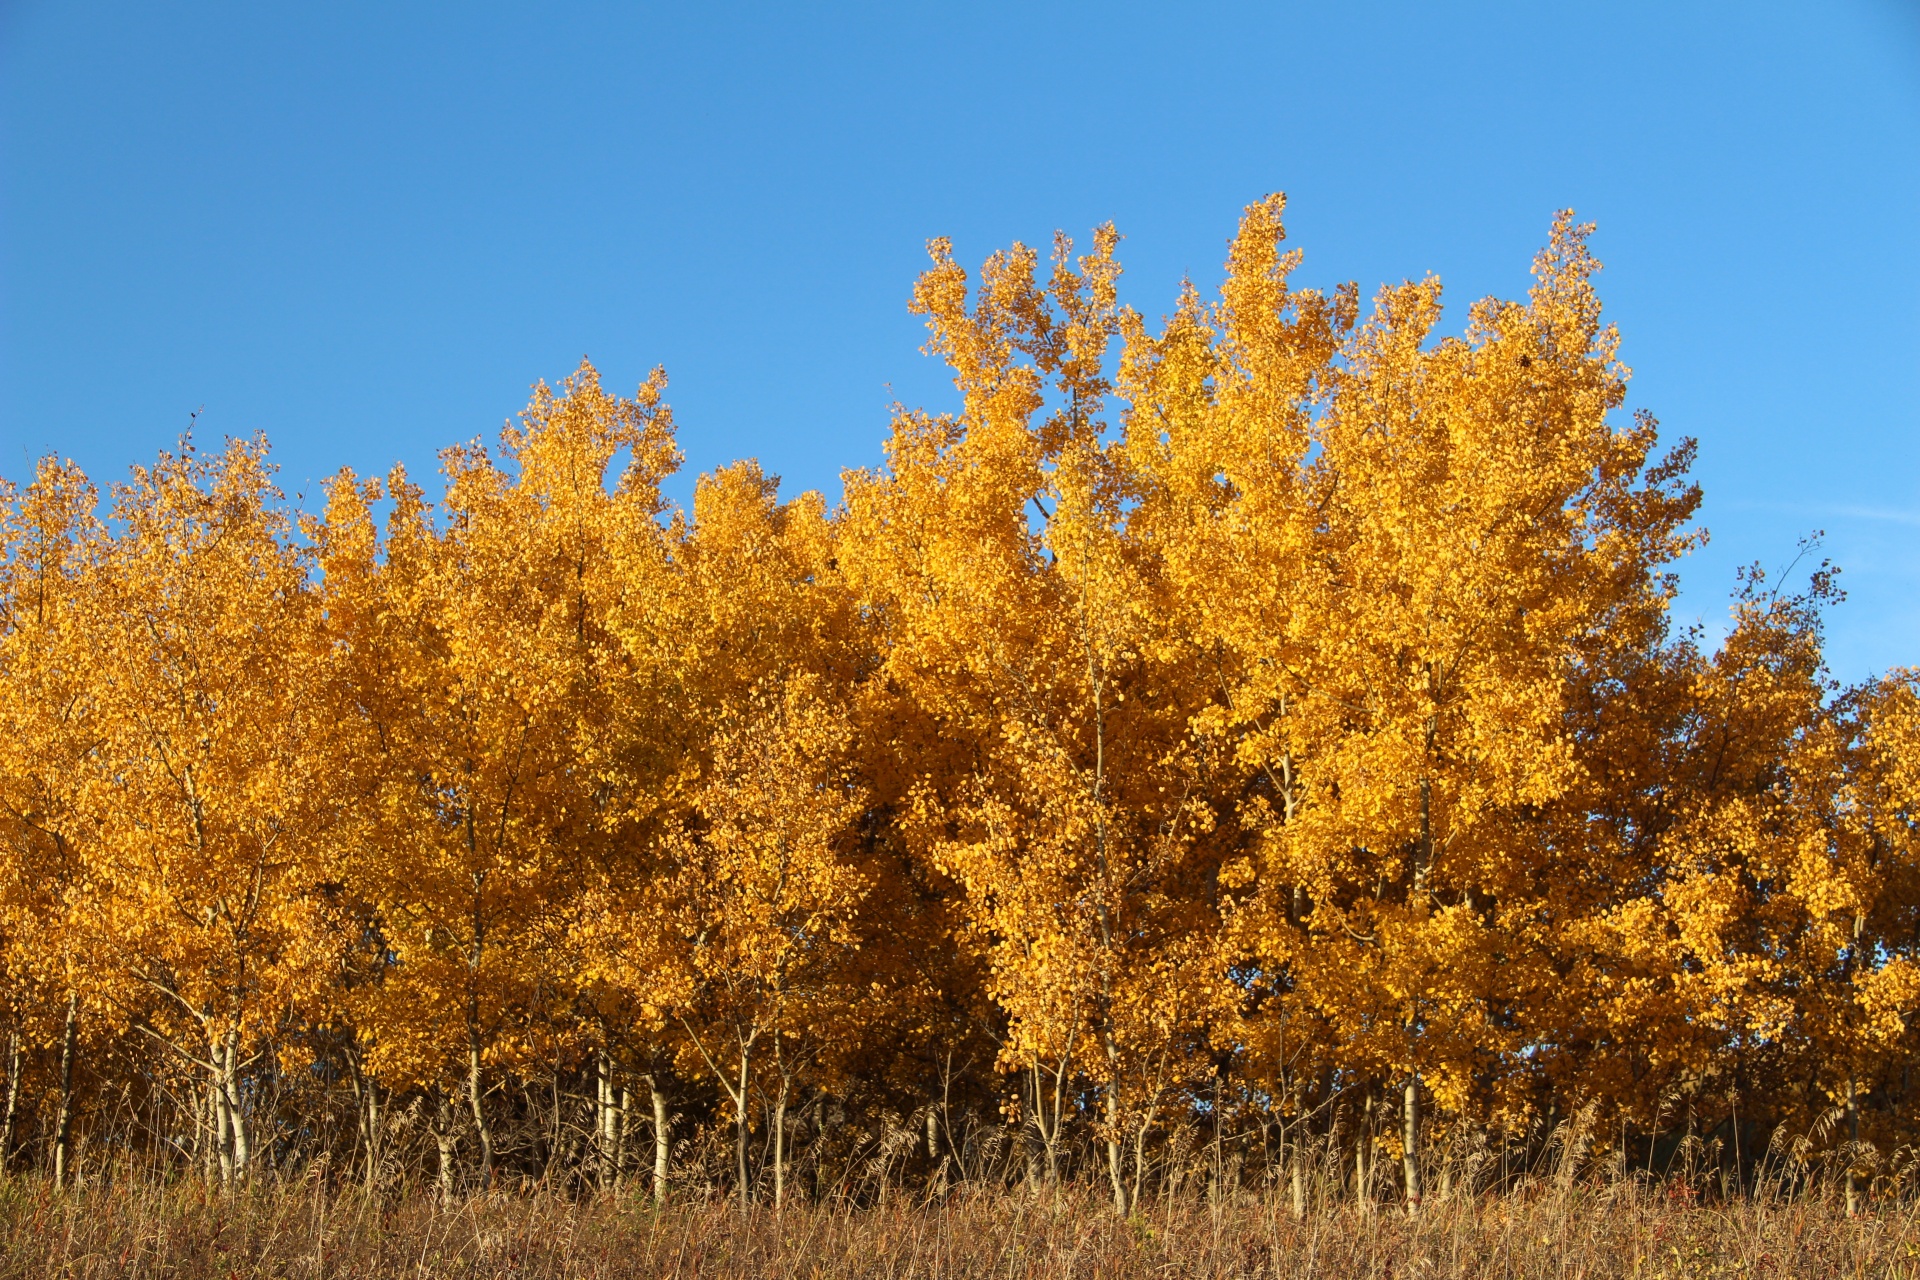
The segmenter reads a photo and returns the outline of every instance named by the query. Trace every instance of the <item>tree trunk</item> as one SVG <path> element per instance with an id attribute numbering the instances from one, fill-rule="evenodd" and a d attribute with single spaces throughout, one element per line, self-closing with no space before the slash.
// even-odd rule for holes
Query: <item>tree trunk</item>
<path id="1" fill-rule="evenodd" d="M 1410 1213 L 1418 1213 L 1422 1203 L 1422 1189 L 1419 1165 L 1420 1122 L 1419 1101 L 1419 1077 L 1417 1072 L 1409 1075 L 1404 1087 L 1403 1102 L 1403 1167 L 1406 1206 Z"/>
<path id="2" fill-rule="evenodd" d="M 452 1109 L 446 1091 L 436 1086 L 434 1092 L 436 1111 L 434 1127 L 438 1159 L 437 1170 L 438 1191 L 443 1204 L 451 1204 L 454 1192 L 454 1144 L 452 1130 Z"/>
<path id="3" fill-rule="evenodd" d="M 232 1159 L 233 1145 L 231 1140 L 232 1120 L 230 1098 L 224 1086 L 225 1067 L 223 1046 L 216 1044 L 212 1047 L 213 1075 L 210 1085 L 215 1121 L 215 1142 L 222 1186 L 231 1186 L 235 1173 Z"/>
<path id="4" fill-rule="evenodd" d="M 749 1162 L 748 1153 L 749 1120 L 747 1107 L 750 1082 L 750 1050 L 742 1047 L 739 1060 L 738 1088 L 733 1097 L 736 1111 L 736 1172 L 739 1201 L 743 1211 L 751 1205 L 752 1190 L 748 1175 Z"/>
<path id="5" fill-rule="evenodd" d="M 1151 1122 L 1150 1118 L 1136 1128 L 1134 1138 L 1134 1158 L 1133 1175 L 1129 1195 L 1129 1203 L 1133 1212 L 1138 1212 L 1145 1186 L 1145 1149 Z"/>
<path id="6" fill-rule="evenodd" d="M 373 1081 L 364 1075 L 356 1051 L 350 1047 L 347 1056 L 356 1097 L 358 1117 L 364 1149 L 366 1187 L 370 1191 L 377 1187 L 379 1164 L 378 1136 L 379 1132 L 379 1101 Z"/>
<path id="7" fill-rule="evenodd" d="M 250 1142 L 238 1082 L 238 1072 L 240 1048 L 237 1029 L 228 1033 L 224 1056 L 221 1061 L 222 1075 L 220 1084 L 229 1118 L 228 1127 L 231 1142 L 233 1175 L 236 1180 L 245 1180 L 250 1174 Z"/>
<path id="8" fill-rule="evenodd" d="M 660 1086 L 657 1075 L 649 1078 L 654 1120 L 653 1194 L 656 1204 L 664 1204 L 667 1197 L 670 1149 L 670 1122 L 667 1096 Z"/>
<path id="9" fill-rule="evenodd" d="M 1106 1092 L 1108 1131 L 1106 1143 L 1107 1162 L 1114 1207 L 1117 1215 L 1124 1220 L 1128 1216 L 1129 1200 L 1124 1179 L 1123 1150 L 1119 1133 L 1119 1106 L 1114 1087 L 1110 1084 Z"/>
<path id="10" fill-rule="evenodd" d="M 1213 1125 L 1214 1129 L 1213 1154 L 1214 1171 L 1211 1192 L 1213 1203 L 1217 1207 L 1222 1203 L 1224 1166 L 1223 1161 L 1222 1116 L 1222 1081 L 1220 1069 L 1216 1066 L 1213 1084 Z"/>
<path id="11" fill-rule="evenodd" d="M 54 1180 L 56 1188 L 66 1184 L 70 1154 L 73 1107 L 72 1077 L 76 1054 L 78 1012 L 77 993 L 70 993 L 65 1021 L 60 1068 L 60 1100 L 55 1135 Z"/>
<path id="12" fill-rule="evenodd" d="M 596 1112 L 595 1116 L 597 1183 L 603 1193 L 611 1189 L 614 1176 L 614 1087 L 609 1053 L 603 1048 L 596 1053 Z"/>
<path id="13" fill-rule="evenodd" d="M 1035 1062 L 1032 1075 L 1035 1107 L 1035 1127 L 1041 1138 L 1047 1170 L 1047 1186 L 1057 1187 L 1059 1178 L 1058 1159 L 1058 1143 L 1061 1115 L 1057 1087 L 1050 1127 L 1040 1066 Z M 1056 1072 L 1056 1084 L 1063 1073 Z"/>
<path id="14" fill-rule="evenodd" d="M 1859 1208 L 1859 1192 L 1858 1177 L 1856 1172 L 1859 1146 L 1859 1117 L 1857 1101 L 1857 1085 L 1855 1077 L 1850 1070 L 1846 1106 L 1850 1145 L 1845 1185 L 1846 1211 L 1849 1217 L 1856 1215 Z"/>
<path id="15" fill-rule="evenodd" d="M 366 1177 L 369 1190 L 376 1188 L 379 1180 L 380 1158 L 379 1140 L 380 1130 L 380 1104 L 376 1085 L 370 1078 L 366 1083 L 366 1096 L 364 1112 L 364 1121 L 366 1128 Z"/>
<path id="16" fill-rule="evenodd" d="M 8 1081 L 3 1122 L 0 1120 L 0 1174 L 4 1174 L 10 1165 L 19 1093 L 19 1083 L 21 1060 L 21 1043 L 18 1030 L 9 1032 L 8 1043 Z"/>
<path id="17" fill-rule="evenodd" d="M 548 1122 L 545 1133 L 546 1153 L 542 1165 L 546 1181 L 551 1184 L 556 1165 L 561 1159 L 564 1150 L 562 1140 L 563 1123 L 561 1070 L 557 1058 L 550 1073 L 550 1105 L 548 1109 Z"/>
<path id="18" fill-rule="evenodd" d="M 205 1093 L 203 1113 L 199 1118 L 204 1124 L 204 1140 L 201 1145 L 203 1172 L 206 1182 L 211 1185 L 222 1176 L 220 1160 L 224 1141 L 218 1101 L 218 1091 L 210 1076 Z"/>
<path id="19" fill-rule="evenodd" d="M 468 1100 L 479 1146 L 479 1165 L 480 1187 L 483 1192 L 491 1191 L 493 1175 L 493 1146 L 483 1107 L 482 1057 L 477 1031 L 469 1020 L 469 1055 L 467 1087 Z"/>
<path id="20" fill-rule="evenodd" d="M 773 1136 L 774 1158 L 774 1197 L 776 1214 L 783 1208 L 786 1158 L 786 1148 L 785 1119 L 789 1094 L 789 1082 L 783 1074 L 774 1109 L 774 1132 Z"/>
<path id="21" fill-rule="evenodd" d="M 1364 1213 L 1371 1208 L 1371 1192 L 1369 1184 L 1369 1149 L 1374 1101 L 1371 1088 L 1366 1093 L 1362 1119 L 1356 1136 L 1355 1153 L 1355 1190 L 1356 1200 Z"/>
<path id="22" fill-rule="evenodd" d="M 618 1092 L 617 1122 L 614 1134 L 613 1175 L 616 1186 L 624 1176 L 626 1152 L 629 1144 L 630 1130 L 632 1126 L 632 1095 L 630 1087 L 623 1083 Z"/>

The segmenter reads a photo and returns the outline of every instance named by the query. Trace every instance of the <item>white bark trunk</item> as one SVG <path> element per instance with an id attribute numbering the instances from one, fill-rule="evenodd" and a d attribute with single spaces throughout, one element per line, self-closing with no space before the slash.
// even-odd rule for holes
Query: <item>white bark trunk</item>
<path id="1" fill-rule="evenodd" d="M 1404 1087 L 1403 1102 L 1403 1168 L 1406 1204 L 1410 1214 L 1419 1212 L 1422 1202 L 1422 1190 L 1419 1163 L 1420 1125 L 1419 1098 L 1419 1075 L 1414 1073 L 1409 1075 Z"/>
<path id="2" fill-rule="evenodd" d="M 670 1118 L 668 1112 L 668 1099 L 655 1078 L 649 1081 L 654 1120 L 654 1147 L 653 1192 L 656 1204 L 663 1204 L 667 1198 L 670 1149 Z"/>
<path id="3" fill-rule="evenodd" d="M 73 1111 L 72 1075 L 76 1057 L 78 1012 L 77 993 L 70 993 L 63 1036 L 60 1075 L 60 1101 L 56 1125 L 54 1168 L 55 1187 L 65 1187 L 69 1170 Z"/>

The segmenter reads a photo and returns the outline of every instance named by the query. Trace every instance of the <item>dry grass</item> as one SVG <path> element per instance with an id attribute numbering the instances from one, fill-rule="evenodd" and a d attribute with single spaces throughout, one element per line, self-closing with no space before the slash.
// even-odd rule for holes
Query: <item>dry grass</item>
<path id="1" fill-rule="evenodd" d="M 960 1191 L 935 1204 L 897 1202 L 879 1208 L 758 1210 L 750 1218 L 722 1203 L 683 1205 L 656 1214 L 645 1202 L 616 1196 L 580 1202 L 542 1193 L 496 1195 L 441 1209 L 424 1195 L 382 1200 L 306 1187 L 264 1189 L 225 1198 L 191 1182 L 163 1188 L 137 1182 L 61 1195 L 39 1181 L 15 1180 L 0 1187 L 0 1276 L 9 1277 L 721 1277 L 956 1277 L 1387 1277 L 1920 1276 L 1920 1229 L 1913 1204 L 1883 1204 L 1852 1220 L 1828 1197 L 1698 1206 L 1635 1187 L 1561 1188 L 1435 1205 L 1416 1221 L 1385 1207 L 1367 1213 L 1347 1203 L 1294 1220 L 1282 1201 L 1248 1200 L 1216 1208 L 1195 1200 L 1161 1206 L 1133 1223 L 1119 1223 L 1095 1196 Z"/>

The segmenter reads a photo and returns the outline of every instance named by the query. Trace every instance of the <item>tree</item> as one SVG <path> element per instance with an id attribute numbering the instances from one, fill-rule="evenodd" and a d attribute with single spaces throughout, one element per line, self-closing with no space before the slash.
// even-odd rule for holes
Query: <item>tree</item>
<path id="1" fill-rule="evenodd" d="M 1687 450 L 1648 471 L 1654 424 L 1609 425 L 1625 391 L 1613 330 L 1601 326 L 1584 230 L 1561 216 L 1528 303 L 1480 302 L 1462 339 L 1434 339 L 1440 294 L 1437 280 L 1382 291 L 1371 318 L 1351 331 L 1351 294 L 1291 293 L 1277 198 L 1248 210 L 1217 308 L 1189 300 L 1159 340 L 1131 342 L 1126 379 L 1136 452 L 1166 479 L 1157 519 L 1180 587 L 1179 617 L 1220 691 L 1202 724 L 1229 747 L 1247 776 L 1240 819 L 1258 838 L 1252 858 L 1228 868 L 1238 935 L 1270 1017 L 1321 1025 L 1360 1084 L 1396 1078 L 1402 1089 L 1408 1201 L 1419 1202 L 1417 1106 L 1423 1089 L 1459 1110 L 1488 1074 L 1525 1076 L 1525 1050 L 1553 1034 L 1525 1017 L 1552 1010 L 1559 931 L 1594 908 L 1580 844 L 1555 840 L 1551 816 L 1591 767 L 1574 710 L 1583 690 L 1616 678 L 1620 656 L 1658 636 L 1669 587 L 1660 567 L 1688 545 L 1682 526 L 1698 496 L 1679 484 Z"/>
<path id="2" fill-rule="evenodd" d="M 93 838 L 83 850 L 86 924 L 104 954 L 144 1000 L 121 1012 L 207 1081 L 211 1127 L 223 1178 L 245 1179 L 255 1151 L 244 1072 L 269 1060 L 272 1038 L 311 1001 L 327 977 L 322 894 L 332 848 L 331 786 L 325 770 L 328 698 L 316 686 L 317 608 L 271 481 L 264 442 L 234 440 L 216 457 L 187 448 L 142 469 L 113 493 L 116 531 L 99 556 L 90 696 L 98 734 L 85 762 L 83 805 Z"/>
<path id="3" fill-rule="evenodd" d="M 846 553 L 860 587 L 885 617 L 885 671 L 959 747 L 922 765 L 910 827 L 925 859 L 964 890 L 963 909 L 989 960 L 988 990 L 1009 1020 L 1000 1065 L 1026 1077 L 1027 1111 L 1054 1177 L 1065 1123 L 1083 1077 L 1096 1089 L 1115 1209 L 1126 1214 L 1142 1178 L 1143 1145 L 1169 1089 L 1182 1081 L 1226 992 L 1207 886 L 1217 852 L 1208 760 L 1186 733 L 1198 694 L 1183 655 L 1159 626 L 1158 563 L 1133 535 L 1127 511 L 1139 498 L 1123 452 L 1103 434 L 1104 350 L 1116 329 L 1114 235 L 1108 227 L 1076 265 L 1062 237 L 1047 285 L 1035 281 L 1036 254 L 1020 246 L 989 260 L 971 310 L 964 276 L 941 241 L 915 298 L 964 398 L 959 418 L 896 418 L 888 473 L 850 477 Z M 1135 1169 L 1128 1186 L 1123 1143 L 1132 1139 Z"/>
<path id="4" fill-rule="evenodd" d="M 843 651 L 850 614 L 830 563 L 829 536 L 818 494 L 778 505 L 775 482 L 748 463 L 702 478 L 684 551 L 702 736 L 703 777 L 683 826 L 662 834 L 670 969 L 677 995 L 668 1005 L 694 1057 L 721 1087 L 734 1111 L 737 1192 L 744 1207 L 753 1198 L 748 1153 L 755 1052 L 770 1060 L 777 1078 L 771 1110 L 775 1205 L 785 1199 L 786 1113 L 797 1082 L 844 1030 L 851 998 L 843 983 L 845 958 L 859 945 L 860 908 L 869 884 L 854 862 L 853 834 L 866 797 L 850 768 L 851 730 L 845 684 L 827 680 Z"/>
<path id="5" fill-rule="evenodd" d="M 111 981 L 88 945 L 85 854 L 94 835 L 86 802 L 87 766 L 99 734 L 90 669 L 92 627 L 102 616 L 93 598 L 104 533 L 94 514 L 98 493 L 74 465 L 44 458 L 25 492 L 6 491 L 4 579 L 0 588 L 0 727 L 11 747 L 0 759 L 0 810 L 4 823 L 4 888 L 0 888 L 8 988 L 8 1092 L 0 1139 L 0 1169 L 12 1156 L 26 1050 L 43 1043 L 57 1056 L 58 1105 L 54 1126 L 53 1176 L 57 1185 L 66 1182 L 75 1106 L 74 1084 L 82 1043 L 83 992 Z"/>
<path id="6" fill-rule="evenodd" d="M 458 1079 L 477 1146 L 477 1174 L 483 1188 L 493 1180 L 494 1146 L 486 1105 L 488 1066 L 522 1064 L 531 1012 L 565 999 L 570 977 L 546 964 L 557 929 L 594 853 L 630 816 L 634 788 L 618 709 L 627 670 L 624 651 L 606 630 L 604 607 L 621 593 L 614 579 L 661 509 L 657 486 L 678 461 L 658 373 L 632 401 L 605 396 L 591 366 L 585 364 L 557 395 L 539 386 L 520 426 L 503 432 L 502 466 L 478 446 L 447 451 L 444 527 L 436 527 L 420 493 L 396 471 L 384 559 L 375 559 L 366 492 L 345 476 L 333 488 L 341 561 L 326 568 L 341 584 L 341 642 L 357 654 L 367 790 L 374 819 L 355 879 L 375 906 L 383 946 L 392 955 L 361 1017 L 374 1039 L 369 1059 L 382 1074 L 435 1092 L 445 1185 L 452 1138 L 446 1094 Z M 628 462 L 612 492 L 606 488 L 608 468 L 623 450 Z"/>

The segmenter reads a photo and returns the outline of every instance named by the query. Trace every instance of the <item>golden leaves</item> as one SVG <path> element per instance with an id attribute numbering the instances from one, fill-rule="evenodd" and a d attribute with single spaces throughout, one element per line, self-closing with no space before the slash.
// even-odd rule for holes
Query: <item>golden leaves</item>
<path id="1" fill-rule="evenodd" d="M 839 508 L 742 462 L 701 477 L 685 513 L 660 494 L 680 458 L 659 370 L 630 399 L 607 394 L 590 364 L 533 398 L 498 445 L 450 448 L 437 501 L 398 468 L 383 480 L 336 476 L 318 517 L 287 512 L 261 440 L 164 456 L 113 491 L 110 519 L 77 469 L 50 461 L 6 501 L 0 689 L 7 962 L 28 1022 L 76 991 L 194 1053 L 301 1022 L 345 1026 L 388 1087 L 484 1092 L 482 1075 L 587 1052 L 676 1061 L 743 1099 L 769 1052 L 782 1086 L 887 1071 L 940 1038 L 996 1046 L 1051 1145 L 1073 1086 L 1086 1086 L 1106 1134 L 1155 1123 L 1163 1099 L 1231 1055 L 1293 1107 L 1306 1072 L 1376 1082 L 1417 1074 L 1449 1108 L 1495 1110 L 1554 1089 L 1598 1090 L 1643 1115 L 1727 1050 L 1762 1059 L 1775 1082 L 1883 1068 L 1913 1047 L 1920 678 L 1906 672 L 1836 697 L 1820 667 L 1819 611 L 1832 582 L 1786 597 L 1754 575 L 1717 652 L 1667 632 L 1672 562 L 1696 542 L 1688 444 L 1660 458 L 1652 419 L 1618 420 L 1628 376 L 1599 305 L 1587 229 L 1560 215 L 1525 301 L 1482 300 L 1450 337 L 1437 279 L 1381 289 L 1363 319 L 1357 288 L 1299 289 L 1276 195 L 1244 211 L 1217 299 L 1188 286 L 1158 330 L 1118 299 L 1117 232 L 993 255 L 973 282 L 940 240 L 912 298 L 960 393 L 956 413 L 898 412 L 883 469 L 848 473 Z"/>

